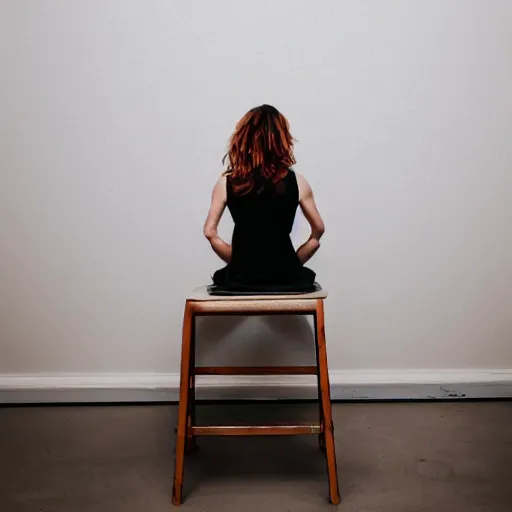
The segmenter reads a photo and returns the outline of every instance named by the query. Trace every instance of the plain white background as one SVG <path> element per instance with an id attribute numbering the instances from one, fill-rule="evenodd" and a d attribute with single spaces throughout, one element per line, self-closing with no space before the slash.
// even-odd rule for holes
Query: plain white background
<path id="1" fill-rule="evenodd" d="M 310 264 L 331 294 L 326 307 L 330 368 L 340 370 L 512 369 L 512 95 L 512 4 L 506 0 L 390 1 L 173 1 L 4 1 L 0 2 L 0 374 L 174 374 L 179 371 L 180 335 L 184 298 L 221 266 L 201 234 L 211 189 L 222 169 L 221 159 L 234 124 L 249 108 L 262 103 L 273 103 L 288 117 L 296 140 L 297 170 L 309 177 L 328 228 L 322 248 Z M 310 325 L 302 318 L 202 321 L 199 328 L 202 361 L 222 363 L 310 362 Z M 299 244 L 307 232 L 299 220 L 293 239 Z M 226 217 L 221 232 L 229 237 L 231 225 Z"/>

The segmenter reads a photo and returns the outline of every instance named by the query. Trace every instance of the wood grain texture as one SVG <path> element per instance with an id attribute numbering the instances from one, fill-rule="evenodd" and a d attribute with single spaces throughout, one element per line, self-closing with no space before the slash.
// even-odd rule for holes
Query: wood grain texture
<path id="1" fill-rule="evenodd" d="M 174 505 L 180 505 L 182 500 L 185 448 L 187 429 L 187 421 L 189 406 L 190 376 L 191 350 L 191 344 L 194 318 L 189 302 L 185 307 L 183 326 L 182 339 L 181 369 L 180 380 L 180 397 L 178 409 L 178 423 L 176 437 L 174 481 L 172 495 L 172 501 Z"/>
<path id="2" fill-rule="evenodd" d="M 280 300 L 272 299 L 274 300 L 242 300 L 208 301 L 188 301 L 195 315 L 258 315 L 281 314 L 314 314 L 316 307 L 316 300 L 312 299 Z"/>
<path id="3" fill-rule="evenodd" d="M 207 367 L 199 367 L 195 368 L 195 375 L 276 375 L 317 375 L 317 366 L 282 366 L 260 367 L 217 367 L 209 366 Z"/>
<path id="4" fill-rule="evenodd" d="M 329 495 L 331 503 L 335 505 L 340 504 L 340 498 L 338 482 L 336 459 L 331 408 L 330 387 L 328 372 L 325 331 L 324 308 L 323 300 L 318 300 L 315 318 L 315 332 L 318 354 L 318 367 L 320 387 L 322 428 L 323 438 L 320 439 L 320 444 L 325 443 L 325 448 L 327 463 L 329 486 Z"/>
<path id="5" fill-rule="evenodd" d="M 318 434 L 321 429 L 320 425 L 315 424 L 313 425 L 271 425 L 265 426 L 261 425 L 255 426 L 207 426 L 193 427 L 194 435 L 201 436 L 224 436 L 277 435 L 305 435 Z"/>
<path id="6" fill-rule="evenodd" d="M 195 377 L 196 373 L 195 362 L 196 347 L 195 324 L 196 324 L 194 317 L 192 320 L 190 346 L 190 367 L 189 388 L 189 392 L 187 410 L 187 430 L 186 453 L 194 451 L 197 447 L 196 439 L 192 432 L 191 427 L 195 426 L 196 416 L 196 405 L 195 401 L 196 381 Z"/>

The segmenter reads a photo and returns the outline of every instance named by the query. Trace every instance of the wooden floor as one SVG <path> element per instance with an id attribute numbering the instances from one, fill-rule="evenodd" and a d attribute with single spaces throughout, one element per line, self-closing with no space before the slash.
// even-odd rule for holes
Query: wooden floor
<path id="1" fill-rule="evenodd" d="M 512 402 L 448 403 L 338 404 L 333 407 L 342 503 L 337 510 L 345 512 L 512 512 Z M 176 408 L 172 406 L 98 406 L 80 407 L 0 408 L 0 512 L 170 512 Z M 316 437 L 201 438 L 199 451 L 187 458 L 184 489 L 186 501 L 180 511 L 307 512 L 335 510 L 327 501 L 327 484 L 324 456 L 318 451 Z M 311 404 L 277 405 L 260 404 L 248 406 L 204 406 L 199 409 L 199 421 L 210 424 L 228 422 L 307 420 L 317 411 Z"/>

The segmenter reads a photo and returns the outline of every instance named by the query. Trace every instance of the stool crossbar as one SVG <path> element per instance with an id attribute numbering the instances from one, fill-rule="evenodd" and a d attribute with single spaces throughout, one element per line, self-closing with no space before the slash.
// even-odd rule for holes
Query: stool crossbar
<path id="1" fill-rule="evenodd" d="M 185 452 L 194 450 L 197 436 L 305 435 L 318 435 L 319 443 L 326 456 L 330 501 L 334 504 L 340 503 L 335 451 L 326 347 L 324 319 L 324 300 L 327 295 L 323 290 L 303 295 L 247 296 L 209 296 L 205 287 L 197 290 L 186 301 L 183 326 L 180 387 L 175 455 L 175 469 L 172 499 L 174 506 L 182 503 L 182 495 Z M 319 405 L 319 422 L 314 424 L 300 425 L 197 426 L 195 419 L 195 378 L 200 375 L 317 375 Z M 313 315 L 315 330 L 316 366 L 234 367 L 203 366 L 195 367 L 195 320 L 197 316 L 230 315 L 274 315 L 290 314 Z"/>

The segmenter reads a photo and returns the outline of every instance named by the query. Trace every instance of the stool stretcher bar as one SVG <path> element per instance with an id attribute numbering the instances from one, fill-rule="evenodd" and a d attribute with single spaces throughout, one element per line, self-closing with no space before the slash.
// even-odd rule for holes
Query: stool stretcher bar
<path id="1" fill-rule="evenodd" d="M 203 375 L 317 375 L 317 366 L 307 366 L 255 367 L 217 367 L 209 366 L 207 367 L 197 367 L 192 371 L 196 376 Z"/>
<path id="2" fill-rule="evenodd" d="M 198 426 L 189 428 L 193 434 L 199 436 L 229 436 L 274 435 L 303 435 L 320 434 L 323 428 L 319 425 L 271 425 L 265 426 L 259 425 L 257 426 Z"/>

